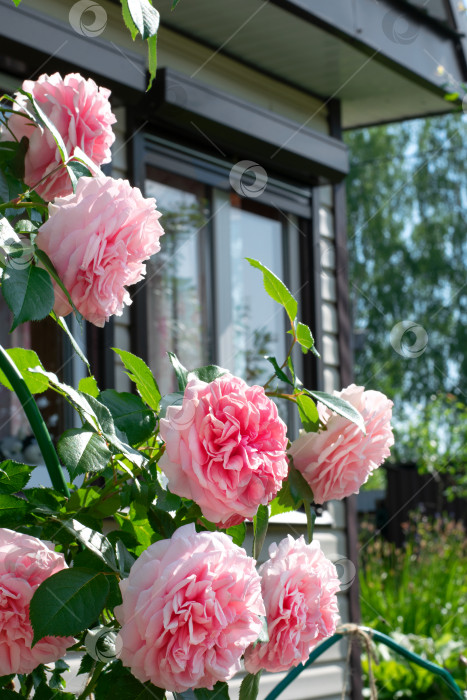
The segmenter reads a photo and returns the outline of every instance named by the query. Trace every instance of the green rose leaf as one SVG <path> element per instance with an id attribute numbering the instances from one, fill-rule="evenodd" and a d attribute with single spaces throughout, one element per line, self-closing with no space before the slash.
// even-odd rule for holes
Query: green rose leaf
<path id="1" fill-rule="evenodd" d="M 77 160 L 70 160 L 67 164 L 67 169 L 73 188 L 73 192 L 75 192 L 78 181 L 80 177 L 84 176 L 88 177 L 92 177 L 92 174 L 88 168 L 85 164 Z"/>
<path id="2" fill-rule="evenodd" d="M 234 544 L 238 546 L 242 546 L 245 539 L 246 533 L 246 526 L 245 522 L 236 525 L 231 527 L 226 530 L 227 535 L 231 536 Z"/>
<path id="3" fill-rule="evenodd" d="M 162 398 L 160 406 L 160 417 L 165 417 L 167 410 L 168 406 L 183 406 L 184 394 L 183 390 L 178 392 L 168 394 L 163 397 Z"/>
<path id="4" fill-rule="evenodd" d="M 265 290 L 271 298 L 284 307 L 292 324 L 297 316 L 298 305 L 296 300 L 282 281 L 270 270 L 260 262 L 254 259 L 245 258 L 251 265 L 263 272 L 263 282 Z"/>
<path id="5" fill-rule="evenodd" d="M 301 422 L 306 432 L 317 432 L 319 425 L 319 414 L 315 403 L 309 396 L 301 394 L 296 397 L 296 401 L 299 412 Z"/>
<path id="6" fill-rule="evenodd" d="M 280 367 L 278 363 L 276 358 L 272 356 L 265 356 L 266 360 L 271 363 L 275 371 L 275 375 L 283 382 L 293 386 L 293 384 L 282 369 Z"/>
<path id="7" fill-rule="evenodd" d="M 92 672 L 95 662 L 95 660 L 88 654 L 84 654 L 84 656 L 82 657 L 77 675 L 81 675 L 86 674 L 86 675 Z"/>
<path id="8" fill-rule="evenodd" d="M 36 367 L 29 372 L 40 374 L 47 378 L 50 386 L 59 393 L 72 405 L 73 405 L 83 419 L 84 420 L 91 423 L 98 430 L 102 429 L 101 425 L 91 402 L 97 403 L 108 415 L 111 421 L 111 417 L 108 409 L 91 397 L 60 381 L 56 375 L 41 368 Z"/>
<path id="9" fill-rule="evenodd" d="M 177 528 L 177 525 L 175 521 L 169 513 L 152 505 L 147 512 L 149 522 L 155 533 L 161 536 L 165 539 L 169 539 L 174 533 Z"/>
<path id="10" fill-rule="evenodd" d="M 128 0 L 121 0 L 122 9 L 122 13 L 125 25 L 130 32 L 132 38 L 134 41 L 138 33 L 138 29 L 135 25 L 130 12 L 128 5 Z"/>
<path id="11" fill-rule="evenodd" d="M 306 325 L 298 321 L 296 329 L 296 336 L 297 340 L 302 347 L 303 351 L 305 355 L 310 349 L 318 358 L 320 355 L 314 346 L 314 339 L 311 332 L 310 328 Z"/>
<path id="12" fill-rule="evenodd" d="M 289 472 L 288 479 L 291 497 L 292 497 L 295 509 L 299 508 L 301 504 L 305 501 L 310 503 L 314 501 L 313 494 L 310 487 L 302 475 L 294 466 L 292 461 L 289 457 Z"/>
<path id="13" fill-rule="evenodd" d="M 14 318 L 11 330 L 12 331 L 20 324 L 27 321 L 41 320 L 49 314 L 54 304 L 54 292 L 52 282 L 48 272 L 30 264 L 27 268 L 19 268 L 9 267 L 4 270 L 2 289 L 5 299 L 13 314 Z"/>
<path id="14" fill-rule="evenodd" d="M 295 508 L 294 500 L 291 494 L 290 489 L 290 484 L 288 480 L 285 480 L 282 485 L 281 489 L 276 497 L 270 504 L 270 513 L 271 517 L 277 515 L 288 512 L 293 511 Z"/>
<path id="15" fill-rule="evenodd" d="M 90 627 L 98 618 L 105 604 L 109 591 L 109 584 L 106 577 L 100 572 L 74 567 L 59 572 L 46 579 L 35 592 L 30 602 L 30 619 L 34 631 L 33 646 L 42 638 L 48 636 L 73 636 Z"/>
<path id="16" fill-rule="evenodd" d="M 76 700 L 74 695 L 72 693 L 62 692 L 56 689 L 51 687 L 43 680 L 37 687 L 34 694 L 34 700 Z"/>
<path id="17" fill-rule="evenodd" d="M 18 498 L 12 495 L 2 494 L 0 497 L 0 525 L 7 528 L 9 525 L 14 524 L 23 519 L 30 509 L 29 504 L 23 499 Z"/>
<path id="18" fill-rule="evenodd" d="M 73 480 L 78 474 L 88 472 L 100 472 L 104 470 L 112 454 L 108 448 L 104 439 L 96 433 L 86 428 L 67 430 L 61 437 L 57 445 L 57 450 L 61 460 L 67 468 Z"/>
<path id="19" fill-rule="evenodd" d="M 127 351 L 114 348 L 112 349 L 118 354 L 127 371 L 128 377 L 134 382 L 141 397 L 145 403 L 157 412 L 159 408 L 161 396 L 157 383 L 151 371 L 142 359 Z"/>
<path id="20" fill-rule="evenodd" d="M 24 700 L 24 696 L 22 696 L 15 692 L 11 690 L 2 689 L 1 694 L 1 696 L 2 700 L 17 700 L 23 698 L 23 700 Z"/>
<path id="21" fill-rule="evenodd" d="M 21 181 L 16 178 L 8 172 L 0 169 L 0 198 L 5 203 L 9 202 L 19 196 L 24 190 L 24 186 Z M 18 210 L 10 209 L 5 211 L 8 214 L 17 214 Z"/>
<path id="22" fill-rule="evenodd" d="M 89 377 L 84 377 L 79 381 L 78 390 L 95 398 L 98 398 L 99 394 L 99 390 L 98 387 L 97 382 L 94 376 L 87 376 Z"/>
<path id="23" fill-rule="evenodd" d="M 147 89 L 147 91 L 151 89 L 154 79 L 156 75 L 157 65 L 157 34 L 155 34 L 151 37 L 149 37 L 147 41 L 148 45 L 148 60 L 149 82 Z"/>
<path id="24" fill-rule="evenodd" d="M 204 689 L 198 689 L 194 690 L 194 695 L 197 700 L 229 700 L 229 696 L 228 687 L 227 683 L 218 681 L 212 690 Z"/>
<path id="25" fill-rule="evenodd" d="M 187 378 L 188 382 L 191 379 L 196 378 L 204 382 L 209 383 L 220 377 L 229 371 L 216 365 L 209 365 L 203 367 L 192 370 L 188 373 Z"/>
<path id="26" fill-rule="evenodd" d="M 157 499 L 157 507 L 165 511 L 175 511 L 179 509 L 182 503 L 181 498 L 163 487 L 159 480 L 154 483 Z M 160 478 L 160 472 L 157 477 Z"/>
<path id="27" fill-rule="evenodd" d="M 53 122 L 50 119 L 43 111 L 32 95 L 21 88 L 19 92 L 27 97 L 32 105 L 32 109 L 35 114 L 35 119 L 44 127 L 51 132 L 61 156 L 62 161 L 64 162 L 68 160 L 68 155 L 65 143 L 60 133 Z"/>
<path id="28" fill-rule="evenodd" d="M 260 505 L 256 515 L 253 520 L 254 533 L 253 554 L 253 558 L 257 560 L 259 559 L 268 528 L 269 512 L 268 506 Z"/>
<path id="29" fill-rule="evenodd" d="M 189 373 L 187 369 L 182 365 L 177 356 L 173 353 L 169 351 L 167 354 L 175 372 L 178 384 L 179 389 L 182 393 L 184 391 L 188 382 L 188 377 Z"/>
<path id="30" fill-rule="evenodd" d="M 61 526 L 67 530 L 74 538 L 88 549 L 114 571 L 118 571 L 115 554 L 110 541 L 102 534 L 84 525 L 75 519 L 63 521 Z"/>
<path id="31" fill-rule="evenodd" d="M 309 395 L 323 404 L 339 415 L 347 419 L 357 425 L 364 434 L 366 434 L 365 425 L 363 418 L 359 412 L 347 401 L 341 398 L 324 392 L 318 391 L 305 390 Z"/>
<path id="32" fill-rule="evenodd" d="M 118 700 L 165 700 L 166 696 L 165 691 L 152 685 L 150 682 L 143 683 L 134 677 L 129 670 L 123 667 L 120 661 L 114 661 L 106 667 L 99 677 L 95 692 L 96 700 L 114 700 L 116 693 L 116 689 L 118 689 Z"/>
<path id="33" fill-rule="evenodd" d="M 157 34 L 160 22 L 160 17 L 159 13 L 152 5 L 149 0 L 126 0 L 126 5 L 132 21 L 144 40 Z"/>
<path id="34" fill-rule="evenodd" d="M 48 379 L 44 375 L 30 373 L 29 370 L 35 367 L 43 367 L 35 351 L 21 348 L 11 348 L 6 350 L 7 353 L 13 361 L 24 380 L 29 390 L 32 394 L 41 393 L 47 389 L 49 385 Z M 10 383 L 0 369 L 0 383 L 11 391 L 13 390 Z"/>
<path id="35" fill-rule="evenodd" d="M 83 362 L 87 368 L 89 373 L 91 373 L 89 362 L 83 352 L 80 346 L 69 329 L 67 324 L 64 318 L 57 316 L 52 310 L 51 316 L 65 333 L 67 336 L 74 350 L 78 356 Z M 76 317 L 79 323 L 82 324 L 82 317 L 72 304 L 72 306 Z M 93 394 L 90 390 L 88 393 Z"/>
<path id="36" fill-rule="evenodd" d="M 16 493 L 24 488 L 30 479 L 31 473 L 34 467 L 10 460 L 0 463 L 0 494 L 7 494 L 7 495 Z"/>
<path id="37" fill-rule="evenodd" d="M 156 419 L 153 411 L 147 408 L 147 406 L 140 397 L 128 392 L 120 392 L 110 389 L 102 392 L 99 397 L 100 401 L 109 409 L 112 415 L 116 426 L 126 434 L 130 444 L 138 444 L 149 438 L 155 429 L 156 423 Z"/>
<path id="38" fill-rule="evenodd" d="M 35 245 L 34 254 L 37 259 L 63 292 L 68 302 L 72 308 L 78 322 L 82 326 L 82 316 L 78 311 L 67 289 L 63 283 L 48 255 L 42 250 Z M 83 359 L 82 355 L 77 351 L 78 344 L 72 340 L 73 336 L 68 329 L 66 323 L 62 317 L 57 317 L 55 313 L 52 310 L 51 315 L 68 335 L 73 347 L 80 357 Z M 89 364 L 85 358 L 84 360 L 89 369 Z"/>
<path id="39" fill-rule="evenodd" d="M 256 700 L 259 690 L 259 686 L 261 675 L 261 671 L 255 674 L 247 674 L 242 681 L 240 689 L 239 700 Z"/>

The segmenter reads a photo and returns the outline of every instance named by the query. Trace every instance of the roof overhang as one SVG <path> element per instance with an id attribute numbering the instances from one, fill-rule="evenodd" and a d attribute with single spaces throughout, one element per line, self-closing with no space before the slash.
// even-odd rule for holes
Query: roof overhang
<path id="1" fill-rule="evenodd" d="M 449 111 L 453 107 L 444 100 L 444 94 L 467 79 L 466 46 L 463 31 L 466 27 L 466 20 L 454 0 L 448 0 L 451 19 L 450 24 L 439 22 L 403 0 L 359 0 L 355 2 L 331 0 L 234 0 L 197 0 L 197 3 L 180 1 L 174 12 L 162 10 L 162 22 L 170 28 L 210 47 L 216 54 L 220 52 L 297 88 L 326 99 L 335 98 L 341 100 L 343 127 L 347 128 L 393 121 Z M 198 74 L 202 80 L 202 67 Z"/>
<path id="2" fill-rule="evenodd" d="M 450 23 L 442 23 L 403 0 L 231 0 L 182 0 L 172 12 L 160 3 L 163 25 L 210 48 L 213 56 L 222 53 L 284 83 L 327 101 L 333 99 L 341 101 L 342 127 L 351 128 L 451 111 L 453 105 L 444 99 L 445 93 L 455 90 L 467 80 L 467 19 L 456 0 L 427 0 L 444 5 Z M 15 7 L 11 0 L 0 0 L 0 35 L 4 60 L 0 65 L 0 70 L 21 75 L 33 73 L 52 56 L 56 65 L 74 69 L 78 66 L 97 76 L 101 76 L 129 102 L 137 101 L 147 84 L 144 55 L 125 48 L 125 56 L 117 45 L 94 36 L 92 42 L 76 33 L 68 23 L 42 13 L 30 5 Z M 196 71 L 195 77 L 203 83 L 203 72 L 209 60 Z"/>
<path id="3" fill-rule="evenodd" d="M 176 129 L 178 134 L 185 133 L 192 140 L 202 134 L 201 143 L 209 133 L 209 140 L 216 145 L 217 151 L 223 148 L 236 153 L 238 158 L 256 158 L 270 172 L 277 171 L 298 181 L 317 184 L 338 183 L 345 177 L 349 168 L 347 147 L 340 140 L 315 131 L 274 113 L 245 102 L 233 96 L 167 68 L 160 69 L 153 89 L 145 95 L 138 109 L 139 119 Z"/>

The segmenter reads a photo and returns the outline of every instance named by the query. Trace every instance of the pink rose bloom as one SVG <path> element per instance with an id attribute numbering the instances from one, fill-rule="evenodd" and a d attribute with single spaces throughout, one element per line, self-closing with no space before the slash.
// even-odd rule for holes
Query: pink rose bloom
<path id="1" fill-rule="evenodd" d="M 76 641 L 72 638 L 56 637 L 45 637 L 32 648 L 33 632 L 29 617 L 29 604 L 35 591 L 41 583 L 53 574 L 67 568 L 63 555 L 54 552 L 52 543 L 43 542 L 34 537 L 0 527 L 0 676 L 15 674 L 30 674 L 39 664 L 55 662 L 65 654 L 66 649 Z"/>
<path id="2" fill-rule="evenodd" d="M 70 157 L 77 146 L 98 166 L 111 161 L 110 148 L 115 139 L 111 125 L 117 121 L 111 110 L 109 99 L 110 92 L 107 88 L 98 87 L 92 79 L 85 80 L 80 74 L 70 74 L 62 78 L 58 72 L 50 76 L 43 74 L 35 81 L 27 80 L 23 82 L 23 89 L 32 95 L 43 111 L 60 133 Z M 8 127 L 18 140 L 25 136 L 30 140 L 25 160 L 25 183 L 32 188 L 63 161 L 50 131 L 39 125 L 31 125 L 31 120 L 20 115 L 12 114 L 8 120 Z M 72 193 L 72 184 L 65 168 L 62 168 L 49 177 L 36 188 L 37 193 L 47 201 Z M 18 112 L 35 115 L 27 96 L 16 92 L 14 109 Z M 12 134 L 3 126 L 1 133 L 1 140 L 12 140 Z"/>
<path id="3" fill-rule="evenodd" d="M 194 500 L 200 507 L 204 516 L 213 523 L 228 527 L 253 518 L 260 504 L 266 505 L 274 498 L 287 474 L 288 466 L 285 451 L 287 443 L 286 426 L 279 416 L 276 405 L 266 396 L 263 387 L 249 386 L 241 379 L 228 373 L 208 383 L 192 379 L 186 387 L 182 406 L 169 406 L 166 417 L 160 421 L 160 432 L 167 446 L 159 465 L 168 478 L 168 486 L 173 493 Z"/>
<path id="4" fill-rule="evenodd" d="M 49 219 L 40 229 L 36 239 L 37 246 L 47 253 L 78 310 L 84 318 L 101 328 L 111 315 L 121 315 L 124 304 L 131 304 L 131 299 L 124 285 L 132 285 L 142 279 L 146 270 L 143 261 L 160 250 L 160 237 L 164 232 L 158 220 L 160 216 L 153 198 L 144 198 L 139 189 L 131 187 L 128 181 L 103 176 L 93 177 L 80 177 L 75 194 L 56 199 L 54 203 L 49 205 Z M 72 309 L 62 290 L 55 284 L 55 312 L 62 316 L 68 314 Z"/>
<path id="5" fill-rule="evenodd" d="M 319 542 L 315 540 L 307 546 L 302 535 L 297 541 L 289 535 L 278 544 L 272 544 L 269 549 L 270 559 L 260 566 L 261 586 L 268 624 L 269 641 L 249 647 L 245 654 L 245 667 L 248 672 L 255 674 L 261 669 L 273 672 L 284 671 L 307 660 L 311 650 L 320 642 L 334 633 L 339 617 L 336 593 L 340 587 L 335 566 L 327 559 L 321 550 Z"/>
<path id="6" fill-rule="evenodd" d="M 143 552 L 132 567 L 128 579 L 120 582 L 123 604 L 115 608 L 115 615 L 122 626 L 120 637 L 122 648 L 119 658 L 141 682 L 151 681 L 155 685 L 173 692 L 181 693 L 191 688 L 212 688 L 217 681 L 226 681 L 240 669 L 240 659 L 247 646 L 257 639 L 261 629 L 260 615 L 264 615 L 260 581 L 254 561 L 223 532 L 196 532 L 194 524 L 188 524 L 178 529 L 170 540 L 158 541 Z"/>
<path id="7" fill-rule="evenodd" d="M 302 474 L 312 489 L 316 504 L 321 504 L 332 499 L 340 500 L 358 491 L 369 476 L 390 454 L 390 448 L 394 442 L 391 421 L 393 403 L 381 392 L 369 390 L 353 384 L 339 392 L 333 392 L 348 402 L 363 415 L 366 431 L 366 435 L 353 423 L 318 403 L 320 419 L 326 424 L 326 428 L 316 433 L 303 433 L 294 441 L 289 449 L 294 465 Z"/>

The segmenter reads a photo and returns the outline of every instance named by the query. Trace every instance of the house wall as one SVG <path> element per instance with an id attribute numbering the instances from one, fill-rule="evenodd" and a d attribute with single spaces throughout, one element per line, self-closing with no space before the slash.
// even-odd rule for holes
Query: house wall
<path id="1" fill-rule="evenodd" d="M 306 121 L 307 127 L 323 133 L 329 133 L 327 107 L 315 98 L 278 82 L 188 39 L 162 28 L 158 46 L 158 61 L 160 67 L 168 66 L 196 80 L 234 95 L 248 102 L 294 120 L 298 127 Z M 321 348 L 324 390 L 329 391 L 340 387 L 337 313 L 334 244 L 334 208 L 332 188 L 328 186 L 315 189 L 318 195 L 315 204 L 319 210 L 319 251 L 315 273 L 320 275 L 322 303 L 322 334 Z M 342 642 L 331 649 L 311 668 L 304 672 L 283 695 L 284 700 L 310 700 L 317 698 L 324 700 L 336 700 L 341 697 L 345 668 L 346 644 Z M 317 521 L 316 535 L 326 553 L 333 559 L 346 557 L 345 508 L 342 503 L 330 503 L 327 517 Z M 131 60 L 124 55 L 127 50 L 143 54 L 147 48 L 140 42 L 133 43 L 123 26 L 119 7 L 102 2 L 108 15 L 108 21 L 105 31 L 97 40 L 111 41 L 122 54 L 122 61 Z M 116 177 L 126 177 L 129 170 L 129 146 L 131 135 L 127 134 L 124 105 L 120 105 L 115 110 L 118 120 L 115 130 L 116 140 L 113 149 L 112 175 Z M 275 522 L 271 524 L 263 554 L 267 553 L 267 545 L 274 540 L 281 540 L 289 531 L 295 536 L 307 532 L 303 516 L 294 522 Z M 131 345 L 129 309 L 115 319 L 115 345 L 129 350 Z M 40 11 L 67 23 L 71 3 L 60 0 L 41 0 Z M 284 673 L 263 678 L 260 698 L 264 698 Z M 116 389 L 129 390 L 129 383 L 118 360 L 116 366 Z M 342 620 L 348 621 L 348 595 L 342 592 L 339 597 Z M 36 10 L 37 0 L 23 0 L 23 4 Z M 238 690 L 240 679 L 233 681 L 232 688 Z M 250 549 L 251 542 L 247 541 L 246 548 Z M 233 689 L 232 698 L 236 697 Z"/>

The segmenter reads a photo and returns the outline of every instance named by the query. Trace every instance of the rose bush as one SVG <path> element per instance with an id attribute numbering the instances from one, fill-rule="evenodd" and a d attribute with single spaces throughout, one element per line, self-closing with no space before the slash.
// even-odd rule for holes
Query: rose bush
<path id="1" fill-rule="evenodd" d="M 334 633 L 339 617 L 336 593 L 341 589 L 335 566 L 325 556 L 320 548 L 319 542 L 315 541 L 307 545 L 302 535 L 297 541 L 289 536 L 278 544 L 272 544 L 269 550 L 270 558 L 259 569 L 263 597 L 268 625 L 269 641 L 249 647 L 245 654 L 245 669 L 254 674 L 263 669 L 273 672 L 285 671 L 307 660 L 312 649 L 321 641 Z"/>
<path id="2" fill-rule="evenodd" d="M 182 406 L 169 406 L 166 418 L 160 421 L 161 435 L 167 445 L 159 465 L 168 478 L 169 487 L 173 493 L 192 499 L 197 503 L 208 520 L 225 527 L 253 518 L 260 504 L 267 505 L 276 495 L 287 474 L 285 450 L 287 444 L 286 427 L 279 415 L 275 404 L 266 396 L 263 388 L 258 386 L 249 387 L 243 380 L 228 373 L 209 383 L 192 379 L 186 387 Z"/>
<path id="3" fill-rule="evenodd" d="M 110 148 L 115 139 L 111 125 L 117 122 L 109 103 L 110 91 L 102 87 L 98 87 L 92 79 L 85 80 L 80 74 L 68 74 L 63 79 L 58 72 L 50 76 L 43 74 L 35 81 L 25 80 L 21 88 L 26 92 L 31 94 L 46 116 L 51 120 L 61 136 L 69 154 L 72 154 L 77 146 L 98 166 L 110 162 L 111 158 Z M 33 121 L 34 113 L 33 108 L 27 96 L 21 93 L 15 93 L 14 109 L 17 113 L 9 116 L 7 129 L 4 125 L 0 129 L 0 137 L 3 141 L 15 138 L 19 141 L 24 137 L 30 140 L 24 164 L 24 181 L 29 187 L 33 187 L 42 198 L 49 201 L 72 193 L 72 184 L 69 176 L 62 164 L 61 154 L 52 134 L 47 128 Z"/>
<path id="4" fill-rule="evenodd" d="M 283 364 L 269 356 L 274 373 L 263 386 L 253 386 L 215 365 L 187 369 L 169 352 L 180 390 L 163 397 L 150 368 L 131 352 L 115 349 L 135 389 L 135 394 L 99 387 L 83 351 L 60 317 L 77 309 L 84 318 L 99 327 L 131 301 L 127 287 L 145 276 L 145 260 L 159 251 L 162 230 L 154 199 L 147 199 L 127 182 L 92 173 L 108 158 L 113 136 L 108 92 L 74 73 L 62 80 L 58 74 L 23 84 L 30 97 L 18 94 L 13 108 L 3 109 L 0 167 L 16 197 L 0 203 L 3 252 L 1 290 L 13 316 L 13 326 L 51 316 L 67 334 L 88 373 L 75 389 L 45 369 L 33 350 L 0 348 L 0 382 L 17 393 L 38 443 L 54 488 L 26 488 L 34 467 L 7 459 L 0 464 L 0 512 L 2 524 L 13 528 L 0 530 L 0 689 L 27 697 L 47 698 L 65 685 L 61 657 L 69 646 L 82 655 L 80 671 L 88 677 L 79 699 L 107 700 L 115 688 L 129 697 L 149 696 L 164 700 L 166 689 L 180 694 L 193 688 L 197 697 L 228 697 L 227 681 L 240 669 L 243 655 L 248 672 L 239 695 L 242 700 L 256 700 L 260 670 L 285 670 L 305 660 L 312 648 L 334 632 L 338 617 L 336 595 L 339 585 L 335 568 L 312 539 L 313 505 L 308 481 L 318 502 L 353 492 L 388 453 L 392 438 L 389 423 L 392 403 L 380 394 L 353 385 L 336 396 L 320 393 L 319 414 L 312 393 L 297 378 L 293 361 L 293 347 L 314 352 L 311 330 L 297 319 L 298 304 L 286 286 L 259 261 L 247 259 L 263 276 L 265 291 L 286 310 L 292 343 Z M 309 543 L 289 537 L 270 549 L 270 559 L 256 571 L 271 512 L 282 513 L 305 506 Z M 71 426 L 53 443 L 32 394 L 46 390 L 57 392 L 77 412 Z M 285 399 L 298 413 L 305 431 L 288 450 L 287 428 L 274 402 Z M 251 558 L 242 547 L 248 530 L 253 540 Z M 37 195 L 56 200 L 46 205 Z"/>
<path id="5" fill-rule="evenodd" d="M 58 661 L 65 653 L 66 649 L 74 643 L 74 638 L 50 636 L 43 639 L 32 648 L 33 630 L 29 617 L 29 605 L 35 591 L 41 583 L 54 574 L 66 568 L 66 564 L 63 555 L 55 552 L 53 543 L 45 543 L 34 537 L 0 527 L 0 676 L 7 676 L 11 674 L 29 674 L 40 664 Z"/>
<path id="6" fill-rule="evenodd" d="M 288 451 L 293 460 L 294 465 L 302 474 L 313 491 L 315 502 L 320 504 L 333 499 L 340 500 L 359 491 L 370 475 L 390 455 L 390 448 L 394 441 L 391 425 L 392 402 L 379 391 L 367 391 L 353 384 L 339 392 L 334 393 L 344 399 L 357 409 L 363 417 L 366 435 L 362 435 L 358 427 L 321 404 L 318 404 L 319 417 L 324 427 L 315 433 L 302 433 L 292 444 Z"/>
<path id="7" fill-rule="evenodd" d="M 111 315 L 121 315 L 123 306 L 132 303 L 126 287 L 143 279 L 146 269 L 143 261 L 160 250 L 160 238 L 164 233 L 159 221 L 160 214 L 156 209 L 156 201 L 151 198 L 145 199 L 138 188 L 131 187 L 128 181 L 99 176 L 94 178 L 81 177 L 74 194 L 58 198 L 49 207 L 49 219 L 41 226 L 35 244 L 49 256 L 67 289 L 75 306 L 85 319 L 102 328 Z M 55 284 L 55 312 L 61 317 L 71 312 L 72 308 L 64 292 Z"/>

